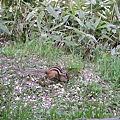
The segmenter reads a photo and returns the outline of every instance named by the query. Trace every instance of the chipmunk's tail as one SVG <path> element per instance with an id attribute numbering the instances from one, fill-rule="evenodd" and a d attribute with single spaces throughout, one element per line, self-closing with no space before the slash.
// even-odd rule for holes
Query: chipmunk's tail
<path id="1" fill-rule="evenodd" d="M 37 69 L 31 68 L 30 69 L 20 70 L 16 72 L 19 74 L 36 74 L 45 73 L 45 70 L 41 69 Z"/>

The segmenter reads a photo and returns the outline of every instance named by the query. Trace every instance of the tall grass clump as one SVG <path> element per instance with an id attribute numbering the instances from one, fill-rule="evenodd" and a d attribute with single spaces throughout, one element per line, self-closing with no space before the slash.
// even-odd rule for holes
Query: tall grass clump
<path id="1" fill-rule="evenodd" d="M 99 58 L 99 64 L 100 62 L 99 67 L 99 71 L 101 75 L 101 77 L 105 80 L 113 82 L 118 82 L 116 83 L 120 84 L 120 66 L 119 68 L 120 62 L 120 57 L 116 55 L 112 56 L 109 54 L 103 54 L 101 58 L 100 60 Z"/>

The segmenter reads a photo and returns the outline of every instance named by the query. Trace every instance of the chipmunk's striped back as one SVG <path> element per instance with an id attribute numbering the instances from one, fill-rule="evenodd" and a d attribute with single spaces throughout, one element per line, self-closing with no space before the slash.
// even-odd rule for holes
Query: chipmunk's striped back
<path id="1" fill-rule="evenodd" d="M 59 76 L 63 76 L 64 77 L 68 80 L 69 80 L 69 76 L 67 72 L 62 69 L 58 66 L 52 66 L 46 71 L 48 72 L 52 70 L 57 71 Z"/>

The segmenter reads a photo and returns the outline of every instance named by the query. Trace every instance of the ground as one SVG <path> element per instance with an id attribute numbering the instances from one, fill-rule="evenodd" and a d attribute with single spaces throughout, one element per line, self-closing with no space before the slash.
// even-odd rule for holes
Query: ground
<path id="1" fill-rule="evenodd" d="M 11 58 L 4 55 L 3 54 L 0 58 L 1 81 L 0 79 L 1 86 L 11 86 L 11 90 L 10 88 L 0 89 L 5 91 L 1 93 L 2 99 L 4 101 L 6 101 L 6 95 L 4 94 L 8 94 L 11 95 L 10 100 L 13 104 L 14 102 L 22 100 L 25 106 L 28 103 L 32 103 L 33 113 L 35 114 L 38 107 L 39 106 L 43 109 L 56 109 L 60 111 L 66 111 L 68 112 L 72 110 L 78 110 L 83 111 L 83 115 L 84 117 L 87 111 L 91 112 L 88 114 L 92 114 L 92 117 L 100 117 L 102 112 L 106 115 L 106 114 L 111 113 L 111 117 L 113 114 L 114 116 L 120 114 L 118 95 L 113 89 L 113 85 L 104 81 L 100 77 L 94 69 L 94 64 L 89 65 L 89 66 L 85 67 L 86 65 L 81 66 L 81 69 L 76 68 L 78 69 L 66 68 L 69 72 L 70 76 L 70 80 L 66 83 L 61 82 L 57 81 L 46 81 L 45 76 L 43 75 L 20 75 L 16 72 L 18 71 L 25 68 L 42 68 L 46 69 L 48 65 L 47 60 L 43 59 L 42 59 L 34 54 L 29 56 L 25 56 L 21 58 Z M 1 100 L 2 109 L 4 109 L 5 105 Z M 60 61 L 61 66 L 63 66 L 61 62 Z M 114 102 L 112 101 L 116 101 L 116 103 Z M 14 104 L 11 105 L 14 106 Z M 6 90 L 8 89 L 9 91 Z M 116 97 L 114 96 L 117 95 Z"/>

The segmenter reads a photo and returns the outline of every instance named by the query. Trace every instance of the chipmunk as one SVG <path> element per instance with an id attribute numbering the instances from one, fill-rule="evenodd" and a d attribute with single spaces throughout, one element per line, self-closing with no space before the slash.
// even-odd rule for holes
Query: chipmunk
<path id="1" fill-rule="evenodd" d="M 47 79 L 51 79 L 50 80 L 54 78 L 56 78 L 63 82 L 65 82 L 69 80 L 69 76 L 68 73 L 59 67 L 57 66 L 52 66 L 46 70 L 40 69 L 31 69 L 23 70 L 18 73 L 22 74 L 20 73 L 25 74 L 30 74 L 28 73 L 36 74 L 43 73 L 47 75 Z"/>

